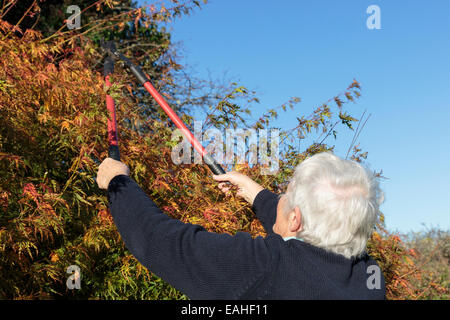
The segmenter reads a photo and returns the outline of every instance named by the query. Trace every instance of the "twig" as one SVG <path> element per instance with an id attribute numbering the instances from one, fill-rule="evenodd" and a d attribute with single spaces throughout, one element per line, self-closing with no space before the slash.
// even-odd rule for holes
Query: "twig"
<path id="1" fill-rule="evenodd" d="M 5 5 L 2 5 L 1 13 L 0 18 L 3 18 L 9 11 L 18 1 L 19 0 L 12 0 L 12 1 Z M 3 12 L 6 7 L 7 7 L 10 6 L 5 12 Z"/>
<path id="2" fill-rule="evenodd" d="M 7 38 L 11 32 L 12 31 L 16 29 L 27 15 L 31 9 L 35 6 L 37 0 L 34 0 L 30 7 L 29 7 L 25 13 L 16 24 L 12 29 L 8 31 L 8 33 L 1 39 L 3 40 Z"/>
<path id="3" fill-rule="evenodd" d="M 362 131 L 371 115 L 370 113 L 361 127 L 360 126 L 361 122 L 364 117 L 366 110 L 365 110 L 359 121 L 358 125 L 353 138 L 346 155 L 345 159 L 347 159 L 351 149 L 352 149 L 355 143 L 361 132 Z M 359 132 L 358 130 L 359 128 Z"/>
<path id="4" fill-rule="evenodd" d="M 338 120 L 329 130 L 327 134 L 321 141 L 319 144 L 320 146 L 330 134 L 332 131 L 336 126 L 339 122 Z"/>

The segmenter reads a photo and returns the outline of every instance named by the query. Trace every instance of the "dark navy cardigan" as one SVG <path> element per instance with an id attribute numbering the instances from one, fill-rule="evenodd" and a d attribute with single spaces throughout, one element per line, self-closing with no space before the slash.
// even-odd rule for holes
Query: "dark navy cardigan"
<path id="1" fill-rule="evenodd" d="M 371 275 L 367 268 L 377 263 L 366 254 L 362 258 L 349 259 L 295 239 L 285 241 L 282 237 L 271 230 L 275 222 L 278 199 L 277 195 L 265 189 L 259 192 L 254 201 L 253 210 L 262 223 L 268 234 L 266 238 L 260 237 L 253 239 L 248 233 L 238 232 L 234 236 L 209 232 L 199 225 L 187 224 L 167 216 L 155 204 L 129 176 L 120 175 L 113 178 L 108 187 L 108 197 L 112 216 L 126 246 L 141 264 L 192 299 L 385 299 L 384 279 L 381 273 L 381 289 L 369 289 L 367 285 L 368 279 Z"/>

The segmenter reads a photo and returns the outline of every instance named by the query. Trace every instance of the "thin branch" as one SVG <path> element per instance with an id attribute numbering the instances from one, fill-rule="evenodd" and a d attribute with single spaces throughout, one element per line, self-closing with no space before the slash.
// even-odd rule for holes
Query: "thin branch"
<path id="1" fill-rule="evenodd" d="M 336 126 L 339 122 L 340 121 L 336 121 L 334 125 L 329 129 L 327 135 L 320 141 L 319 145 L 321 145 L 331 133 Z"/>
<path id="2" fill-rule="evenodd" d="M 19 0 L 10 0 L 12 1 L 5 5 L 2 5 L 1 13 L 0 18 L 3 18 L 9 11 L 18 1 Z M 3 12 L 6 7 L 7 7 L 10 6 L 5 12 Z"/>
<path id="3" fill-rule="evenodd" d="M 2 39 L 3 40 L 7 38 L 11 32 L 15 30 L 20 24 L 27 15 L 31 9 L 35 6 L 37 0 L 34 0 L 30 7 L 29 7 L 25 13 L 16 24 Z"/>
<path id="4" fill-rule="evenodd" d="M 40 43 L 41 43 L 45 42 L 54 37 L 60 34 L 58 33 L 68 25 L 65 22 L 60 28 L 51 35 L 50 36 L 46 38 L 41 40 Z M 106 0 L 100 0 L 92 4 L 84 9 L 80 11 L 79 15 L 80 15 L 93 6 L 105 1 Z"/>
<path id="5" fill-rule="evenodd" d="M 347 152 L 345 159 L 347 159 L 351 149 L 352 149 L 355 143 L 361 132 L 362 131 L 371 115 L 372 114 L 369 114 L 360 129 L 359 128 L 360 124 L 366 112 L 366 110 L 365 110 L 359 122 L 352 141 Z M 359 132 L 358 130 L 359 129 Z"/>

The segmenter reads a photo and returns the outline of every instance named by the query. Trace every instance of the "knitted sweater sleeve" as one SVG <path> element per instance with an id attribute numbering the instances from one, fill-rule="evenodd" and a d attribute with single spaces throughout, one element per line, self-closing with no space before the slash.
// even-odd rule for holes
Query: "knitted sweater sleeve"
<path id="1" fill-rule="evenodd" d="M 259 279 L 263 277 L 269 264 L 270 256 L 269 251 L 263 238 L 252 239 L 249 234 L 240 232 L 233 236 L 209 232 L 197 225 L 183 223 L 164 214 L 136 183 L 129 177 L 122 174 L 113 178 L 108 187 L 108 198 L 111 212 L 116 225 L 126 246 L 142 265 L 185 294 L 191 299 L 237 299 L 251 289 Z"/>
<path id="2" fill-rule="evenodd" d="M 272 229 L 274 224 L 275 224 L 277 212 L 277 207 L 279 199 L 278 195 L 266 189 L 264 189 L 258 193 L 254 200 L 252 208 L 257 217 L 261 222 L 265 230 L 268 234 L 273 233 Z"/>

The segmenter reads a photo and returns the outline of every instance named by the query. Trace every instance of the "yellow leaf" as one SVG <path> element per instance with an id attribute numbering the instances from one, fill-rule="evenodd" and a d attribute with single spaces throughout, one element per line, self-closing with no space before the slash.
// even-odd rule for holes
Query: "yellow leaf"
<path id="1" fill-rule="evenodd" d="M 54 253 L 52 254 L 51 255 L 50 260 L 55 263 L 56 262 L 60 261 L 59 260 L 59 256 L 55 253 Z"/>
<path id="2" fill-rule="evenodd" d="M 68 129 L 70 124 L 68 121 L 64 120 L 61 125 L 61 131 L 62 133 L 63 129 Z"/>

